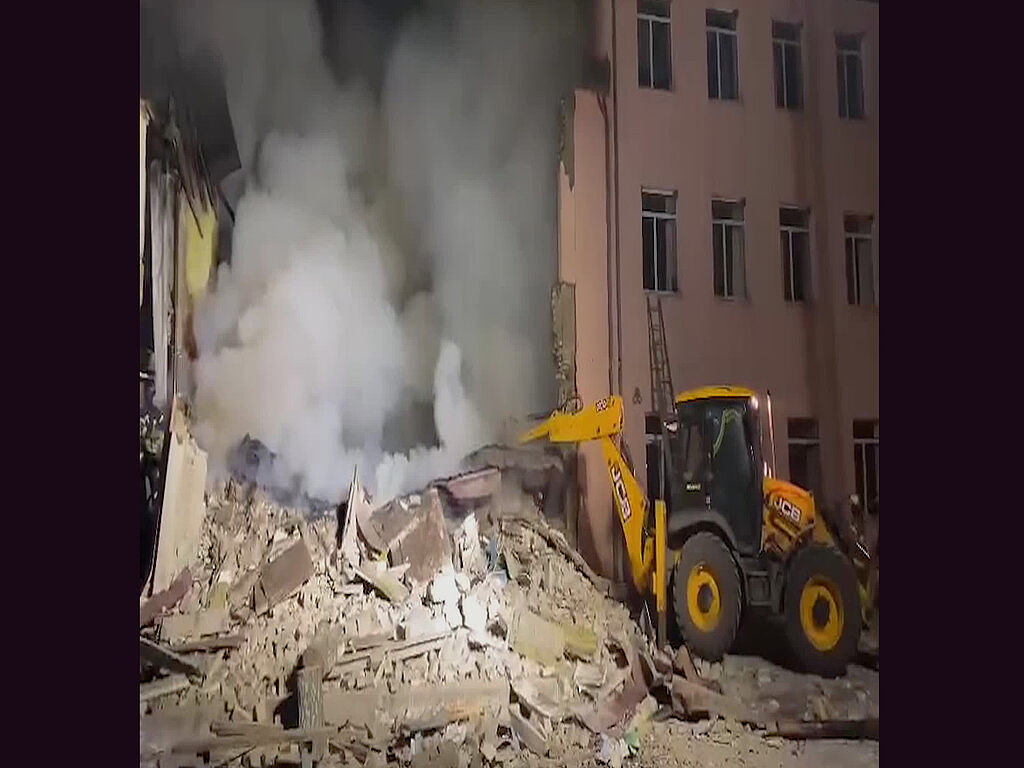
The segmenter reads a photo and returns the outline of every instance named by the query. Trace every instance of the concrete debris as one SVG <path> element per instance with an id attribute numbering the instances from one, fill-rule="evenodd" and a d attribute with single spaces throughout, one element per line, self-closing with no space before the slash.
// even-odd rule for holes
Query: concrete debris
<path id="1" fill-rule="evenodd" d="M 429 579 L 446 561 L 450 562 L 452 554 L 451 543 L 444 526 L 443 510 L 437 490 L 431 489 L 425 496 L 424 502 L 415 513 L 410 524 L 389 542 L 389 552 L 392 565 L 409 564 L 408 577 L 414 582 L 423 582 Z"/>
<path id="2" fill-rule="evenodd" d="M 490 500 L 499 490 L 501 482 L 501 475 L 498 469 L 492 467 L 488 467 L 451 478 L 435 481 L 434 486 L 441 489 L 457 507 L 469 508 L 476 507 Z"/>
<path id="3" fill-rule="evenodd" d="M 140 627 L 146 626 L 164 611 L 171 609 L 182 600 L 192 584 L 192 578 L 189 570 L 186 566 L 182 571 L 165 590 L 154 595 L 140 606 Z"/>
<path id="4" fill-rule="evenodd" d="M 159 623 L 159 632 L 162 640 L 169 643 L 174 643 L 224 632 L 228 630 L 228 613 L 226 608 L 213 608 L 188 614 L 175 614 L 163 617 Z"/>
<path id="5" fill-rule="evenodd" d="M 542 519 L 539 509 L 522 489 L 514 505 L 502 470 L 502 491 L 489 496 L 479 489 L 493 482 L 494 472 L 453 479 L 376 507 L 355 478 L 343 513 L 316 517 L 281 504 L 263 490 L 231 481 L 210 491 L 197 554 L 166 592 L 140 605 L 140 714 L 151 726 L 165 712 L 198 707 L 216 713 L 147 742 L 145 759 L 187 758 L 198 747 L 229 756 L 247 750 L 254 765 L 284 756 L 294 765 L 312 741 L 328 747 L 323 761 L 375 766 L 450 763 L 459 768 L 524 765 L 525 755 L 567 763 L 569 750 L 596 751 L 594 734 L 605 737 L 598 758 L 614 766 L 636 750 L 655 718 L 657 688 L 671 688 L 676 713 L 689 718 L 713 716 L 726 706 L 713 696 L 756 703 L 753 696 L 709 692 L 695 672 L 672 678 L 672 657 L 658 652 L 642 634 L 626 606 L 610 598 L 565 550 L 565 538 Z M 299 729 L 298 679 L 308 692 L 318 690 L 311 674 L 321 678 L 319 714 Z M 800 719 L 784 706 L 769 710 L 775 720 Z M 850 732 L 851 726 L 828 726 L 822 733 Z M 809 706 L 817 692 L 809 690 L 799 707 Z M 797 731 L 774 723 L 779 734 Z"/>
<path id="6" fill-rule="evenodd" d="M 140 660 L 159 669 L 165 669 L 171 672 L 183 673 L 192 676 L 202 676 L 202 668 L 187 658 L 172 651 L 168 648 L 160 645 L 144 637 L 140 637 Z"/>
<path id="7" fill-rule="evenodd" d="M 376 589 L 392 603 L 401 603 L 408 597 L 409 591 L 399 580 L 393 569 L 386 569 L 381 561 L 369 561 L 364 564 L 364 568 L 355 568 L 354 573 Z"/>
<path id="8" fill-rule="evenodd" d="M 487 609 L 477 598 L 472 595 L 464 595 L 461 600 L 461 607 L 463 618 L 463 623 L 465 627 L 473 632 L 479 633 L 483 633 L 487 623 Z"/>
<path id="9" fill-rule="evenodd" d="M 563 657 L 566 643 L 564 632 L 560 626 L 543 618 L 529 610 L 522 609 L 515 612 L 509 628 L 509 643 L 517 653 L 543 666 L 552 666 Z"/>
<path id="10" fill-rule="evenodd" d="M 295 542 L 264 566 L 254 581 L 251 594 L 245 593 L 245 602 L 235 610 L 236 617 L 244 621 L 249 611 L 260 616 L 279 602 L 289 596 L 313 575 L 313 566 L 309 551 L 304 542 L 300 540 Z"/>
<path id="11" fill-rule="evenodd" d="M 521 715 L 513 707 L 509 712 L 512 728 L 520 742 L 535 753 L 542 757 L 546 756 L 548 752 L 547 740 L 537 727 L 529 720 Z"/>
<path id="12" fill-rule="evenodd" d="M 174 579 L 194 558 L 198 549 L 206 511 L 204 498 L 207 470 L 207 456 L 191 435 L 184 402 L 180 396 L 175 395 L 172 406 L 170 422 L 170 443 L 167 460 L 154 563 L 150 586 L 154 594 L 168 589 Z"/>
<path id="13" fill-rule="evenodd" d="M 598 763 L 611 766 L 611 768 L 621 768 L 622 762 L 629 754 L 628 748 L 624 740 L 620 738 L 612 738 L 605 734 L 601 735 L 600 747 L 596 756 Z"/>
<path id="14" fill-rule="evenodd" d="M 174 674 L 146 683 L 140 684 L 140 702 L 146 702 L 156 698 L 169 695 L 180 691 L 189 687 L 190 683 L 187 677 L 181 674 Z"/>
<path id="15" fill-rule="evenodd" d="M 357 469 L 353 472 L 353 477 L 346 506 L 346 513 L 340 539 L 339 552 L 350 567 L 357 568 L 359 557 L 356 517 L 366 520 L 372 510 L 370 496 L 363 489 L 359 483 Z"/>

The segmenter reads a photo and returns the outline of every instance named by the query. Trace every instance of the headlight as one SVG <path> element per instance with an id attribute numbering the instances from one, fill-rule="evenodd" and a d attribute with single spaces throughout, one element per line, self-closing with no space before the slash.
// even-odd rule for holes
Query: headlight
<path id="1" fill-rule="evenodd" d="M 759 405 L 758 400 L 756 396 L 752 396 L 751 399 L 752 408 L 757 409 Z"/>

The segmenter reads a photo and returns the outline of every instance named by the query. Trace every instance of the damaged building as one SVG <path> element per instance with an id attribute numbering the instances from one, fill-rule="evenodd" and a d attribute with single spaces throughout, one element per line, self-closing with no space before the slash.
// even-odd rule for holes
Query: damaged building
<path id="1" fill-rule="evenodd" d="M 148 0 L 142 4 L 140 124 L 140 762 L 149 765 L 444 765 L 621 764 L 655 750 L 681 721 L 688 739 L 722 736 L 754 753 L 815 736 L 872 741 L 877 763 L 878 677 L 858 667 L 848 680 L 826 681 L 734 658 L 712 664 L 658 647 L 650 617 L 622 603 L 629 570 L 604 456 L 597 443 L 517 446 L 515 438 L 536 417 L 620 395 L 626 410 L 621 444 L 651 502 L 666 495 L 651 343 L 652 314 L 657 306 L 676 391 L 710 383 L 741 384 L 773 394 L 775 470 L 832 504 L 852 493 L 878 498 L 878 5 L 860 0 L 735 3 L 721 11 L 684 0 L 568 0 L 534 71 L 518 80 L 499 67 L 469 3 L 323 1 L 300 3 L 277 24 L 275 3 L 253 3 L 252 39 L 211 56 L 234 3 L 210 12 L 199 3 Z M 312 309 L 273 340 L 283 349 L 330 327 L 317 354 L 268 360 L 233 356 L 276 307 L 243 301 L 235 256 L 279 246 L 284 260 L 315 267 L 286 275 L 280 297 Z M 327 125 L 339 124 L 347 156 L 296 117 L 303 106 L 288 77 L 266 73 L 294 52 L 270 50 L 260 77 L 277 88 L 265 104 L 231 66 L 264 56 L 251 41 L 291 36 L 301 41 L 297 78 L 341 97 L 310 111 Z M 240 223 L 287 201 L 286 227 L 311 221 L 312 255 Z M 458 114 L 431 132 L 395 75 L 423 72 L 409 87 Z M 331 261 L 315 248 L 356 249 L 366 244 L 382 265 Z M 287 374 L 286 415 L 265 418 L 275 373 Z M 454 143 L 453 159 L 402 175 L 413 151 L 441 154 Z M 538 103 L 524 96 L 553 62 L 565 68 L 544 85 L 559 97 Z M 502 99 L 489 76 L 523 101 L 524 114 L 486 112 Z M 511 13 L 500 45 L 529 40 L 531 27 Z M 461 121 L 484 135 L 477 142 L 438 137 Z M 535 183 L 536 167 L 547 181 L 521 209 L 508 202 Z M 354 264 L 372 288 L 331 281 Z M 232 407 L 248 376 L 260 406 Z M 508 229 L 484 226 L 490 207 L 508 211 Z M 353 319 L 336 306 L 347 301 L 379 305 Z M 451 75 L 463 56 L 475 65 L 464 83 Z M 345 181 L 341 192 L 320 183 L 324 168 Z M 506 258 L 527 252 L 531 267 L 524 276 Z M 391 127 L 404 141 L 374 144 Z M 460 49 L 448 59 L 437 40 Z"/>

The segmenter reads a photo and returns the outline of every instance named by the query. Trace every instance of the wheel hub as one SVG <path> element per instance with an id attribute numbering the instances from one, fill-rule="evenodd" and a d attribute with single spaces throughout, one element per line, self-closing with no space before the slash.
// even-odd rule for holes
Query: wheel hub
<path id="1" fill-rule="evenodd" d="M 825 628 L 830 617 L 831 613 L 829 600 L 823 597 L 818 596 L 814 603 L 812 610 L 812 619 L 816 628 L 821 629 Z"/>
<path id="2" fill-rule="evenodd" d="M 838 644 L 843 632 L 844 620 L 841 595 L 838 588 L 831 580 L 821 576 L 817 576 L 808 580 L 801 592 L 799 603 L 799 612 L 801 627 L 808 642 L 817 650 L 823 652 L 831 651 Z"/>
<path id="3" fill-rule="evenodd" d="M 686 584 L 688 614 L 691 621 L 700 632 L 711 632 L 716 628 L 720 619 L 722 607 L 720 589 L 716 576 L 706 563 L 698 563 L 689 572 Z"/>

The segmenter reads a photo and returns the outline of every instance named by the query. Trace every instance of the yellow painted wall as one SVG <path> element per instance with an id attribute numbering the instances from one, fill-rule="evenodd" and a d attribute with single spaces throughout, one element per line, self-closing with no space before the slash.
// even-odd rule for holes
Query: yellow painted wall
<path id="1" fill-rule="evenodd" d="M 186 284 L 189 296 L 196 300 L 204 295 L 207 289 L 214 262 L 215 246 L 217 238 L 217 223 L 215 211 L 211 208 L 199 207 L 194 215 L 183 193 L 180 197 L 180 217 L 184 224 L 186 271 Z"/>

